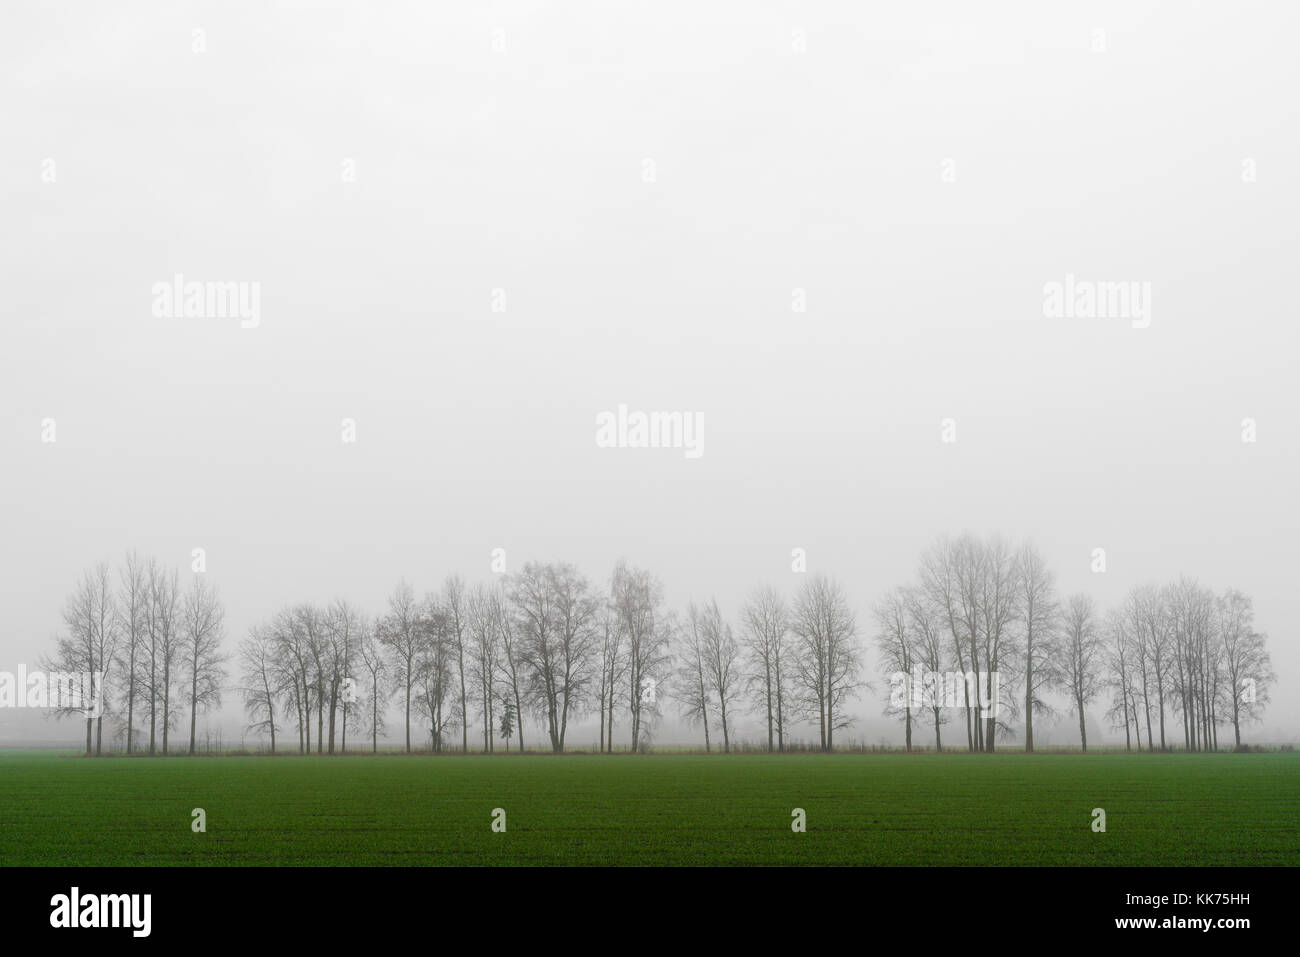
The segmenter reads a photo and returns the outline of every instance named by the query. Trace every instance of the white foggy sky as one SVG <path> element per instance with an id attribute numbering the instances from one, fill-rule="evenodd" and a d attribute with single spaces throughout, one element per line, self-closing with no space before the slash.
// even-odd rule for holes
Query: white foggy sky
<path id="1" fill-rule="evenodd" d="M 338 4 L 6 4 L 0 16 L 0 415 L 0 670 L 35 661 L 58 629 L 65 597 L 86 566 L 134 548 L 187 570 L 198 546 L 226 603 L 229 648 L 283 604 L 344 596 L 376 614 L 399 577 L 432 589 L 451 571 L 487 580 L 490 548 L 506 547 L 511 569 L 530 559 L 565 558 L 602 583 L 619 555 L 658 573 L 674 607 L 714 595 L 733 621 L 744 593 L 762 581 L 792 593 L 791 548 L 845 584 L 869 640 L 871 603 L 888 587 L 912 579 L 920 552 L 940 533 L 967 530 L 1036 539 L 1066 592 L 1087 589 L 1107 608 L 1135 584 L 1187 575 L 1251 593 L 1280 678 L 1257 741 L 1297 739 L 1300 602 L 1296 586 L 1297 392 L 1297 11 L 1287 4 L 1215 3 L 660 3 Z M 595 447 L 594 416 L 618 407 L 702 413 L 705 455 Z M 152 316 L 152 284 L 185 278 L 261 282 L 261 324 Z M 1065 278 L 1151 282 L 1152 321 L 1043 318 L 1043 284 Z M 873 655 L 855 738 L 895 737 Z M 243 716 L 232 694 L 219 721 L 234 741 Z M 1107 549 L 1107 574 L 1088 571 L 1093 547 Z M 942 418 L 957 420 L 957 444 L 939 443 Z M 357 419 L 357 444 L 339 442 L 343 417 Z M 1242 418 L 1258 421 L 1258 443 L 1240 442 Z M 41 444 L 42 419 L 57 420 L 58 442 Z M 793 288 L 806 289 L 808 312 L 791 313 Z M 660 740 L 694 740 L 669 719 Z M 492 289 L 506 290 L 508 312 L 490 311 Z M 343 159 L 356 159 L 357 182 L 340 182 Z M 1242 183 L 1244 158 L 1257 161 L 1258 182 Z M 205 30 L 207 53 L 191 52 L 194 28 Z M 1105 29 L 1107 52 L 1092 53 L 1093 29 Z"/>

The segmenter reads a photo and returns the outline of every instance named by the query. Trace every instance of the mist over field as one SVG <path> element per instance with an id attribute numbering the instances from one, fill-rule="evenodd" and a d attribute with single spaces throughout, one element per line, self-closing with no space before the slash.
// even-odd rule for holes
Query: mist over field
<path id="1" fill-rule="evenodd" d="M 1300 249 L 1297 10 L 1273 11 L 1287 29 L 1261 30 L 1249 4 L 1103 3 L 888 6 L 720 3 L 333 6 L 274 3 L 9 6 L 0 29 L 4 282 L 0 294 L 0 672 L 36 667 L 64 632 L 64 605 L 89 567 L 136 550 L 191 580 L 196 548 L 224 607 L 227 652 L 287 606 L 343 600 L 376 617 L 403 578 L 421 598 L 453 574 L 490 586 L 532 562 L 571 561 L 603 595 L 620 558 L 659 577 L 668 610 L 714 601 L 733 628 L 756 585 L 793 597 L 813 575 L 834 577 L 855 614 L 865 688 L 848 701 L 842 745 L 903 744 L 876 643 L 875 608 L 891 587 L 917 583 L 922 556 L 944 534 L 1036 543 L 1062 597 L 1086 591 L 1103 616 L 1138 586 L 1190 579 L 1249 595 L 1277 677 L 1262 722 L 1242 728 L 1250 744 L 1293 745 L 1300 737 L 1300 601 L 1294 552 L 1300 533 L 1294 268 Z M 85 723 L 0 707 L 0 747 L 85 744 Z M 621 409 L 676 414 L 698 429 L 698 444 L 640 447 L 627 428 L 598 429 Z M 238 692 L 228 689 L 197 733 L 255 746 Z M 1034 718 L 1039 748 L 1079 742 L 1066 694 L 1052 690 L 1059 718 Z M 185 282 L 241 284 L 221 314 L 187 312 Z M 704 737 L 667 703 L 654 746 L 701 745 Z M 1125 744 L 1100 701 L 1088 711 L 1088 743 Z M 570 750 L 595 748 L 599 721 L 584 712 L 567 729 Z M 735 740 L 765 741 L 763 715 L 738 712 Z M 1082 283 L 1129 284 L 1111 315 Z M 399 746 L 403 723 L 394 700 L 385 741 Z M 803 721 L 790 736 L 815 745 L 818 728 Z M 529 746 L 543 745 L 541 723 L 528 717 Z M 1067 287 L 1070 310 L 1049 305 Z"/>

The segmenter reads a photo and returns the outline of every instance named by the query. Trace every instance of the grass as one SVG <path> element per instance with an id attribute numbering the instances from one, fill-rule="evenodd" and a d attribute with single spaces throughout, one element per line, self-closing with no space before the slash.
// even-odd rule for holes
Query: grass
<path id="1" fill-rule="evenodd" d="M 0 752 L 0 865 L 1024 865 L 1300 865 L 1300 757 L 1294 754 L 714 755 L 681 754 L 460 757 L 234 757 L 156 760 Z M 207 833 L 191 831 L 191 810 L 206 809 Z M 806 809 L 807 833 L 791 832 L 793 808 Z M 507 832 L 491 831 L 492 810 L 506 809 Z M 1093 833 L 1091 811 L 1106 810 L 1106 833 Z"/>

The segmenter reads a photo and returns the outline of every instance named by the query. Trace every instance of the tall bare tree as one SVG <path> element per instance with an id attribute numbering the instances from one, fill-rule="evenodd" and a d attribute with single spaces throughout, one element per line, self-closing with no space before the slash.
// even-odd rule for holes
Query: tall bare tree
<path id="1" fill-rule="evenodd" d="M 181 604 L 180 649 L 183 656 L 184 700 L 190 711 L 189 753 L 194 755 L 196 747 L 196 726 L 198 714 L 220 706 L 222 686 L 226 676 L 224 665 L 227 659 L 221 650 L 224 633 L 224 610 L 215 589 L 207 585 L 203 577 L 196 575 Z"/>
<path id="2" fill-rule="evenodd" d="M 775 589 L 768 586 L 754 590 L 742 608 L 742 637 L 748 671 L 747 683 L 758 709 L 765 715 L 768 751 L 783 751 L 789 712 L 789 612 L 783 599 Z"/>
<path id="3" fill-rule="evenodd" d="M 384 716 L 390 691 L 388 671 L 384 647 L 379 642 L 376 629 L 367 623 L 358 639 L 358 652 L 366 680 L 369 711 L 368 727 L 372 740 L 372 753 L 377 753 L 377 736 L 385 730 Z"/>
<path id="4" fill-rule="evenodd" d="M 885 712 L 900 716 L 904 724 L 905 751 L 912 752 L 913 723 L 914 712 L 920 708 L 920 690 L 913 685 L 922 676 L 916 675 L 917 655 L 917 643 L 913 634 L 907 594 L 904 588 L 897 587 L 884 594 L 873 610 L 877 628 L 876 642 L 881 670 L 892 686 Z"/>
<path id="5" fill-rule="evenodd" d="M 271 754 L 275 754 L 277 725 L 276 714 L 277 700 L 282 692 L 278 678 L 275 658 L 276 646 L 274 639 L 263 628 L 253 627 L 249 636 L 239 645 L 239 662 L 241 666 L 241 688 L 246 713 L 250 720 L 246 730 L 269 733 Z"/>
<path id="6" fill-rule="evenodd" d="M 944 634 L 943 614 L 931 601 L 922 588 L 913 586 L 904 589 L 903 598 L 907 611 L 909 628 L 913 637 L 913 659 L 925 674 L 921 691 L 922 705 L 929 710 L 934 729 L 936 753 L 943 751 L 941 725 L 945 723 L 948 703 L 944 698 L 939 685 L 948 669 L 951 647 Z"/>
<path id="7" fill-rule="evenodd" d="M 706 752 L 711 752 L 711 740 L 708 715 L 711 700 L 708 686 L 705 645 L 701 627 L 701 614 L 699 609 L 692 601 L 688 606 L 685 621 L 681 630 L 680 651 L 674 656 L 677 663 L 674 686 L 674 695 L 679 703 L 679 714 L 690 724 L 702 723 Z"/>
<path id="8" fill-rule="evenodd" d="M 276 615 L 271 627 L 277 651 L 277 659 L 282 680 L 289 690 L 289 695 L 297 722 L 300 753 L 311 753 L 311 717 L 314 698 L 313 637 L 317 630 L 318 611 L 309 604 L 284 609 Z"/>
<path id="9" fill-rule="evenodd" d="M 980 625 L 980 584 L 983 574 L 983 553 L 980 544 L 973 536 L 963 535 L 956 539 L 942 538 L 923 555 L 921 566 L 921 586 L 928 599 L 941 615 L 951 639 L 954 660 L 960 673 L 980 675 L 979 639 Z M 983 730 L 978 717 L 983 714 L 982 692 L 979 680 L 963 682 L 968 750 L 984 751 Z"/>
<path id="10" fill-rule="evenodd" d="M 459 575 L 450 575 L 444 583 L 442 605 L 446 612 L 455 657 L 459 689 L 462 736 L 462 753 L 468 753 L 468 707 L 466 669 L 468 630 L 465 584 Z"/>
<path id="11" fill-rule="evenodd" d="M 124 566 L 119 573 L 119 593 L 117 603 L 119 629 L 122 639 L 120 670 L 125 678 L 126 726 L 126 754 L 134 753 L 134 742 L 136 702 L 140 695 L 143 683 L 141 679 L 140 669 L 147 653 L 149 598 L 148 582 L 145 564 L 135 552 L 127 554 Z"/>
<path id="12" fill-rule="evenodd" d="M 1057 666 L 1070 697 L 1072 705 L 1078 716 L 1082 750 L 1086 751 L 1086 708 L 1096 697 L 1102 687 L 1103 648 L 1098 628 L 1093 600 L 1087 594 L 1075 594 L 1070 597 L 1065 608 L 1062 640 L 1059 646 L 1059 657 Z"/>
<path id="13" fill-rule="evenodd" d="M 85 754 L 102 753 L 102 716 L 107 703 L 109 660 L 116 655 L 119 622 L 107 563 L 100 563 L 85 573 L 73 594 L 66 603 L 63 617 L 67 633 L 58 640 L 54 659 L 44 660 L 45 671 L 60 675 L 54 701 L 50 702 L 51 710 L 58 715 L 84 716 L 86 723 Z M 97 723 L 100 731 L 97 739 L 94 733 Z"/>
<path id="14" fill-rule="evenodd" d="M 150 753 L 154 753 L 155 721 L 161 721 L 161 746 L 163 755 L 169 754 L 169 733 L 179 716 L 178 700 L 172 694 L 182 653 L 180 627 L 181 595 L 177 573 L 174 569 L 170 573 L 155 564 L 150 565 L 150 588 L 151 598 L 150 621 L 152 651 L 151 684 L 152 699 L 151 714 Z"/>
<path id="15" fill-rule="evenodd" d="M 498 668 L 499 626 L 496 617 L 500 607 L 491 590 L 480 584 L 467 593 L 465 604 L 468 631 L 469 659 L 468 672 L 478 706 L 483 732 L 483 753 L 494 751 L 495 707 L 497 699 L 496 681 Z"/>
<path id="16" fill-rule="evenodd" d="M 1002 537 L 994 535 L 981 544 L 982 556 L 978 591 L 979 623 L 985 667 L 982 695 L 985 706 L 984 751 L 994 752 L 997 735 L 1011 732 L 1011 719 L 1018 710 L 1018 702 L 1010 695 L 1011 681 L 1003 680 L 1002 667 L 1007 666 L 1006 678 L 1013 679 L 1019 671 L 1015 662 L 1020 649 L 1016 645 L 1014 627 L 1019 618 L 1020 610 L 1015 556 Z"/>
<path id="17" fill-rule="evenodd" d="M 1140 724 L 1136 707 L 1136 696 L 1134 672 L 1134 641 L 1130 629 L 1130 620 L 1124 609 L 1112 609 L 1106 617 L 1104 635 L 1105 686 L 1111 691 L 1111 703 L 1107 713 L 1113 728 L 1119 722 L 1124 728 L 1126 740 L 1126 750 L 1132 750 L 1134 732 L 1137 731 L 1137 748 L 1141 750 Z"/>
<path id="18" fill-rule="evenodd" d="M 664 681 L 672 666 L 671 641 L 675 626 L 671 616 L 663 607 L 662 584 L 647 571 L 629 566 L 620 558 L 612 577 L 611 598 L 622 639 L 621 643 L 626 655 L 626 685 L 632 749 L 636 751 L 647 747 L 654 723 L 659 714 L 658 685 Z"/>
<path id="19" fill-rule="evenodd" d="M 447 732 L 454 728 L 459 719 L 457 699 L 454 692 L 455 672 L 455 647 L 449 613 L 435 595 L 429 595 L 420 609 L 417 621 L 418 648 L 415 660 L 415 670 L 420 703 L 429 719 L 432 751 L 442 753 Z"/>
<path id="20" fill-rule="evenodd" d="M 1025 749 L 1027 753 L 1034 750 L 1033 717 L 1050 713 L 1051 709 L 1043 693 L 1055 683 L 1053 644 L 1056 635 L 1059 607 L 1055 592 L 1054 576 L 1033 544 L 1026 542 L 1018 552 L 1014 572 L 1023 636 L 1025 732 Z"/>
<path id="21" fill-rule="evenodd" d="M 554 679 L 543 680 L 542 686 L 549 689 L 547 711 L 556 715 L 556 736 L 559 751 L 563 752 L 569 718 L 585 706 L 598 663 L 600 602 L 587 579 L 572 564 L 556 563 L 548 566 L 548 582 L 552 591 L 558 644 Z"/>
<path id="22" fill-rule="evenodd" d="M 800 591 L 793 607 L 791 628 L 796 640 L 797 661 L 795 679 L 802 693 L 805 710 L 819 726 L 821 750 L 832 751 L 834 746 L 834 732 L 849 727 L 853 721 L 846 709 L 847 703 L 864 685 L 860 678 L 861 653 L 857 643 L 856 621 L 841 587 L 831 579 L 818 575 L 806 582 Z"/>
<path id="23" fill-rule="evenodd" d="M 1189 750 L 1204 750 L 1210 747 L 1209 735 L 1210 727 L 1205 667 L 1214 628 L 1214 596 L 1192 579 L 1183 576 L 1179 581 L 1165 589 L 1164 598 L 1170 633 L 1177 693 L 1176 706 L 1183 719 L 1185 747 Z"/>
<path id="24" fill-rule="evenodd" d="M 498 629 L 500 653 L 498 661 L 499 672 L 508 690 L 507 696 L 513 703 L 513 714 L 521 753 L 525 748 L 523 713 L 524 692 L 527 684 L 526 659 L 521 638 L 515 631 L 514 616 L 509 605 L 509 600 L 503 590 L 495 590 L 491 596 L 494 603 L 493 617 Z"/>
<path id="25" fill-rule="evenodd" d="M 103 719 L 110 701 L 110 690 L 114 676 L 114 663 L 117 658 L 121 632 L 119 616 L 108 562 L 97 564 L 92 573 L 95 618 L 92 633 L 95 668 L 101 673 L 96 676 L 101 685 L 93 691 L 98 694 L 98 712 L 95 717 L 95 754 L 102 754 Z"/>
<path id="26" fill-rule="evenodd" d="M 1269 699 L 1269 689 L 1276 679 L 1266 647 L 1266 636 L 1255 630 L 1253 602 L 1250 597 L 1234 589 L 1229 589 L 1217 599 L 1218 636 L 1223 650 L 1222 659 L 1225 682 L 1224 694 L 1231 716 L 1235 746 L 1241 748 L 1241 725 L 1246 722 L 1257 721 Z"/>
<path id="27" fill-rule="evenodd" d="M 337 729 L 341 736 L 340 750 L 345 752 L 350 700 L 345 691 L 345 683 L 353 679 L 352 671 L 357 659 L 358 645 L 368 625 L 360 611 L 345 600 L 340 599 L 331 604 L 326 616 L 325 639 L 322 674 L 324 690 L 323 698 L 328 698 L 328 732 L 329 736 L 328 753 L 335 753 L 336 715 L 341 712 L 341 724 Z"/>
<path id="28" fill-rule="evenodd" d="M 624 637 L 619 611 L 614 604 L 612 594 L 600 611 L 600 667 L 598 701 L 601 717 L 600 724 L 601 750 L 612 753 L 615 711 L 622 692 L 627 670 Z"/>
<path id="29" fill-rule="evenodd" d="M 700 622 L 705 664 L 706 686 L 717 706 L 723 738 L 724 753 L 730 752 L 730 715 L 734 715 L 734 706 L 741 696 L 744 678 L 741 663 L 741 648 L 730 626 L 724 619 L 715 598 L 704 608 Z"/>
<path id="30" fill-rule="evenodd" d="M 422 638 L 419 606 L 411 586 L 403 580 L 395 589 L 389 599 L 389 611 L 377 624 L 377 636 L 380 644 L 386 649 L 389 656 L 391 670 L 404 695 L 405 751 L 411 752 L 411 702 L 418 675 L 418 665 L 422 647 Z"/>

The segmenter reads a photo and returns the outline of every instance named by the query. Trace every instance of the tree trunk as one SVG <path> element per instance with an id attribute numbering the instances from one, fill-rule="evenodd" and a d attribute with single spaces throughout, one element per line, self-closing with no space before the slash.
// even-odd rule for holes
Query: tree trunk
<path id="1" fill-rule="evenodd" d="M 1030 660 L 1027 666 L 1026 683 L 1027 687 L 1026 694 L 1026 726 L 1025 753 L 1033 753 L 1033 703 L 1032 682 L 1033 678 L 1032 661 L 1032 645 L 1029 650 Z"/>
<path id="2" fill-rule="evenodd" d="M 603 690 L 603 674 L 602 676 L 602 692 L 598 707 L 600 723 L 598 749 L 598 753 L 603 753 L 605 749 L 605 709 L 606 705 Z"/>
<path id="3" fill-rule="evenodd" d="M 462 752 L 468 754 L 468 720 L 466 688 L 464 678 L 464 665 L 463 656 L 460 659 L 459 670 L 461 697 L 462 733 Z"/>
<path id="4" fill-rule="evenodd" d="M 150 732 L 149 737 L 149 755 L 155 754 L 156 748 L 156 669 L 155 652 L 151 645 L 151 657 L 149 691 Z"/>
<path id="5" fill-rule="evenodd" d="M 512 683 L 514 692 L 516 721 L 520 745 L 518 750 L 522 752 L 524 748 L 524 741 L 521 702 L 517 682 L 512 676 Z M 611 716 L 612 714 L 612 704 L 611 706 Z"/>
<path id="6" fill-rule="evenodd" d="M 331 690 L 330 706 L 329 711 L 329 740 L 328 753 L 333 755 L 335 747 L 336 725 L 336 713 L 338 705 L 338 698 L 337 685 L 334 685 Z"/>
<path id="7" fill-rule="evenodd" d="M 777 743 L 778 752 L 784 752 L 784 719 L 783 700 L 779 654 L 776 660 L 776 701 Z"/>
<path id="8" fill-rule="evenodd" d="M 771 674 L 770 669 L 767 669 L 765 677 L 766 687 L 767 736 L 768 740 L 768 753 L 772 752 L 774 739 L 773 734 L 773 721 L 772 702 L 773 700 Z"/>
<path id="9" fill-rule="evenodd" d="M 192 675 L 191 702 L 191 726 L 190 730 L 189 755 L 195 754 L 196 730 L 197 694 L 197 664 Z"/>
<path id="10" fill-rule="evenodd" d="M 133 719 L 135 695 L 135 674 L 134 645 L 129 663 L 128 700 L 128 717 L 126 743 L 126 750 L 128 755 L 132 754 L 133 734 Z"/>

